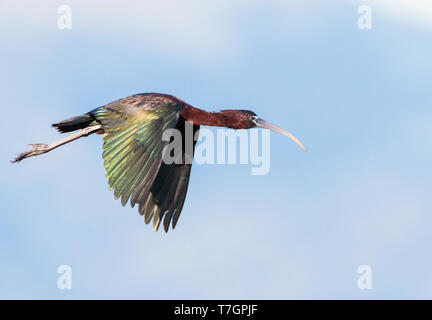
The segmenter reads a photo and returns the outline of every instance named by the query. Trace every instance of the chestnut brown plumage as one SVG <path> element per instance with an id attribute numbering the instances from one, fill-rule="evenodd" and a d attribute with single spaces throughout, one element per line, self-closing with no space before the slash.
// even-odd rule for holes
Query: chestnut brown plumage
<path id="1" fill-rule="evenodd" d="M 224 127 L 235 129 L 267 128 L 290 137 L 305 151 L 304 147 L 294 136 L 280 128 L 257 117 L 254 112 L 247 110 L 223 110 L 219 112 L 209 112 L 196 108 L 172 95 L 153 93 L 145 93 L 123 98 L 93 110 L 83 115 L 52 124 L 59 132 L 64 133 L 79 130 L 78 132 L 51 144 L 33 144 L 31 149 L 20 154 L 11 162 L 18 162 L 26 158 L 45 153 L 62 145 L 93 133 L 103 134 L 103 159 L 109 186 L 114 192 L 115 199 L 120 198 L 123 206 L 129 201 L 133 208 L 137 203 L 139 212 L 147 224 L 153 219 L 153 227 L 156 232 L 162 222 L 166 233 L 170 225 L 175 228 L 184 203 L 188 187 L 191 165 L 185 158 L 185 143 L 183 143 L 183 157 L 181 163 L 166 164 L 162 159 L 162 151 L 167 142 L 162 139 L 163 132 L 168 129 L 178 129 L 185 140 L 185 121 L 193 122 L 193 135 L 197 132 L 201 125 Z"/>

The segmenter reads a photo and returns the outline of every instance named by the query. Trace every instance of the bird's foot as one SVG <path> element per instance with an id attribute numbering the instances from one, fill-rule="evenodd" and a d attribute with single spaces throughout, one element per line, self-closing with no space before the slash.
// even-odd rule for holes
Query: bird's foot
<path id="1" fill-rule="evenodd" d="M 49 145 L 45 144 L 32 144 L 28 145 L 31 146 L 31 149 L 23 152 L 17 156 L 17 157 L 10 161 L 13 163 L 18 162 L 26 158 L 42 154 L 47 152 L 51 149 L 49 149 Z"/>

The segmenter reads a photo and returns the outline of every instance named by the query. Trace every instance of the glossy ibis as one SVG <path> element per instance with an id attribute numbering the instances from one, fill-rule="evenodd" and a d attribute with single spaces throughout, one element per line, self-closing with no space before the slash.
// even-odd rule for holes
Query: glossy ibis
<path id="1" fill-rule="evenodd" d="M 165 231 L 168 231 L 170 222 L 174 230 L 182 209 L 187 191 L 191 167 L 190 163 L 185 162 L 183 156 L 183 163 L 175 163 L 168 165 L 162 160 L 162 151 L 167 142 L 162 140 L 162 133 L 167 129 L 177 129 L 184 135 L 185 121 L 192 121 L 194 133 L 199 130 L 200 125 L 223 127 L 236 129 L 265 128 L 278 132 L 291 138 L 305 151 L 302 143 L 289 133 L 278 127 L 257 117 L 254 112 L 246 110 L 223 110 L 219 112 L 209 112 L 196 108 L 181 100 L 171 95 L 151 93 L 133 95 L 113 102 L 93 110 L 83 115 L 65 120 L 51 125 L 62 133 L 80 130 L 65 138 L 51 144 L 31 144 L 31 149 L 20 154 L 11 162 L 18 162 L 26 158 L 48 152 L 53 149 L 77 139 L 94 133 L 103 134 L 103 156 L 106 173 L 110 190 L 114 189 L 115 199 L 121 198 L 123 207 L 129 199 L 132 207 L 137 203 L 139 213 L 144 216 L 144 220 L 148 224 L 153 218 L 153 227 L 156 232 L 162 220 Z"/>

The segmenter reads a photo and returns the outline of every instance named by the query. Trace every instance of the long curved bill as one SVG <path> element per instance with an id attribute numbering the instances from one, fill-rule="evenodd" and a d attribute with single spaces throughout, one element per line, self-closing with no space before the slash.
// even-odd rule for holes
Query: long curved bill
<path id="1" fill-rule="evenodd" d="M 293 140 L 305 153 L 306 151 L 306 150 L 302 143 L 294 136 L 288 132 L 276 126 L 271 123 L 259 118 L 257 118 L 256 121 L 257 127 L 262 128 L 269 129 L 273 131 L 277 132 L 286 136 Z"/>

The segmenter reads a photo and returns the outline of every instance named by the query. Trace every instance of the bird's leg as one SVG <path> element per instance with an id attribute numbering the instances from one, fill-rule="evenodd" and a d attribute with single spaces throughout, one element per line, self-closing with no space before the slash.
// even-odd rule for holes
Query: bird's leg
<path id="1" fill-rule="evenodd" d="M 11 161 L 13 163 L 18 162 L 26 158 L 46 153 L 58 147 L 80 138 L 87 136 L 101 129 L 102 125 L 94 125 L 96 126 L 91 126 L 83 129 L 71 135 L 50 144 L 29 144 L 32 148 L 19 154 L 16 158 Z"/>

